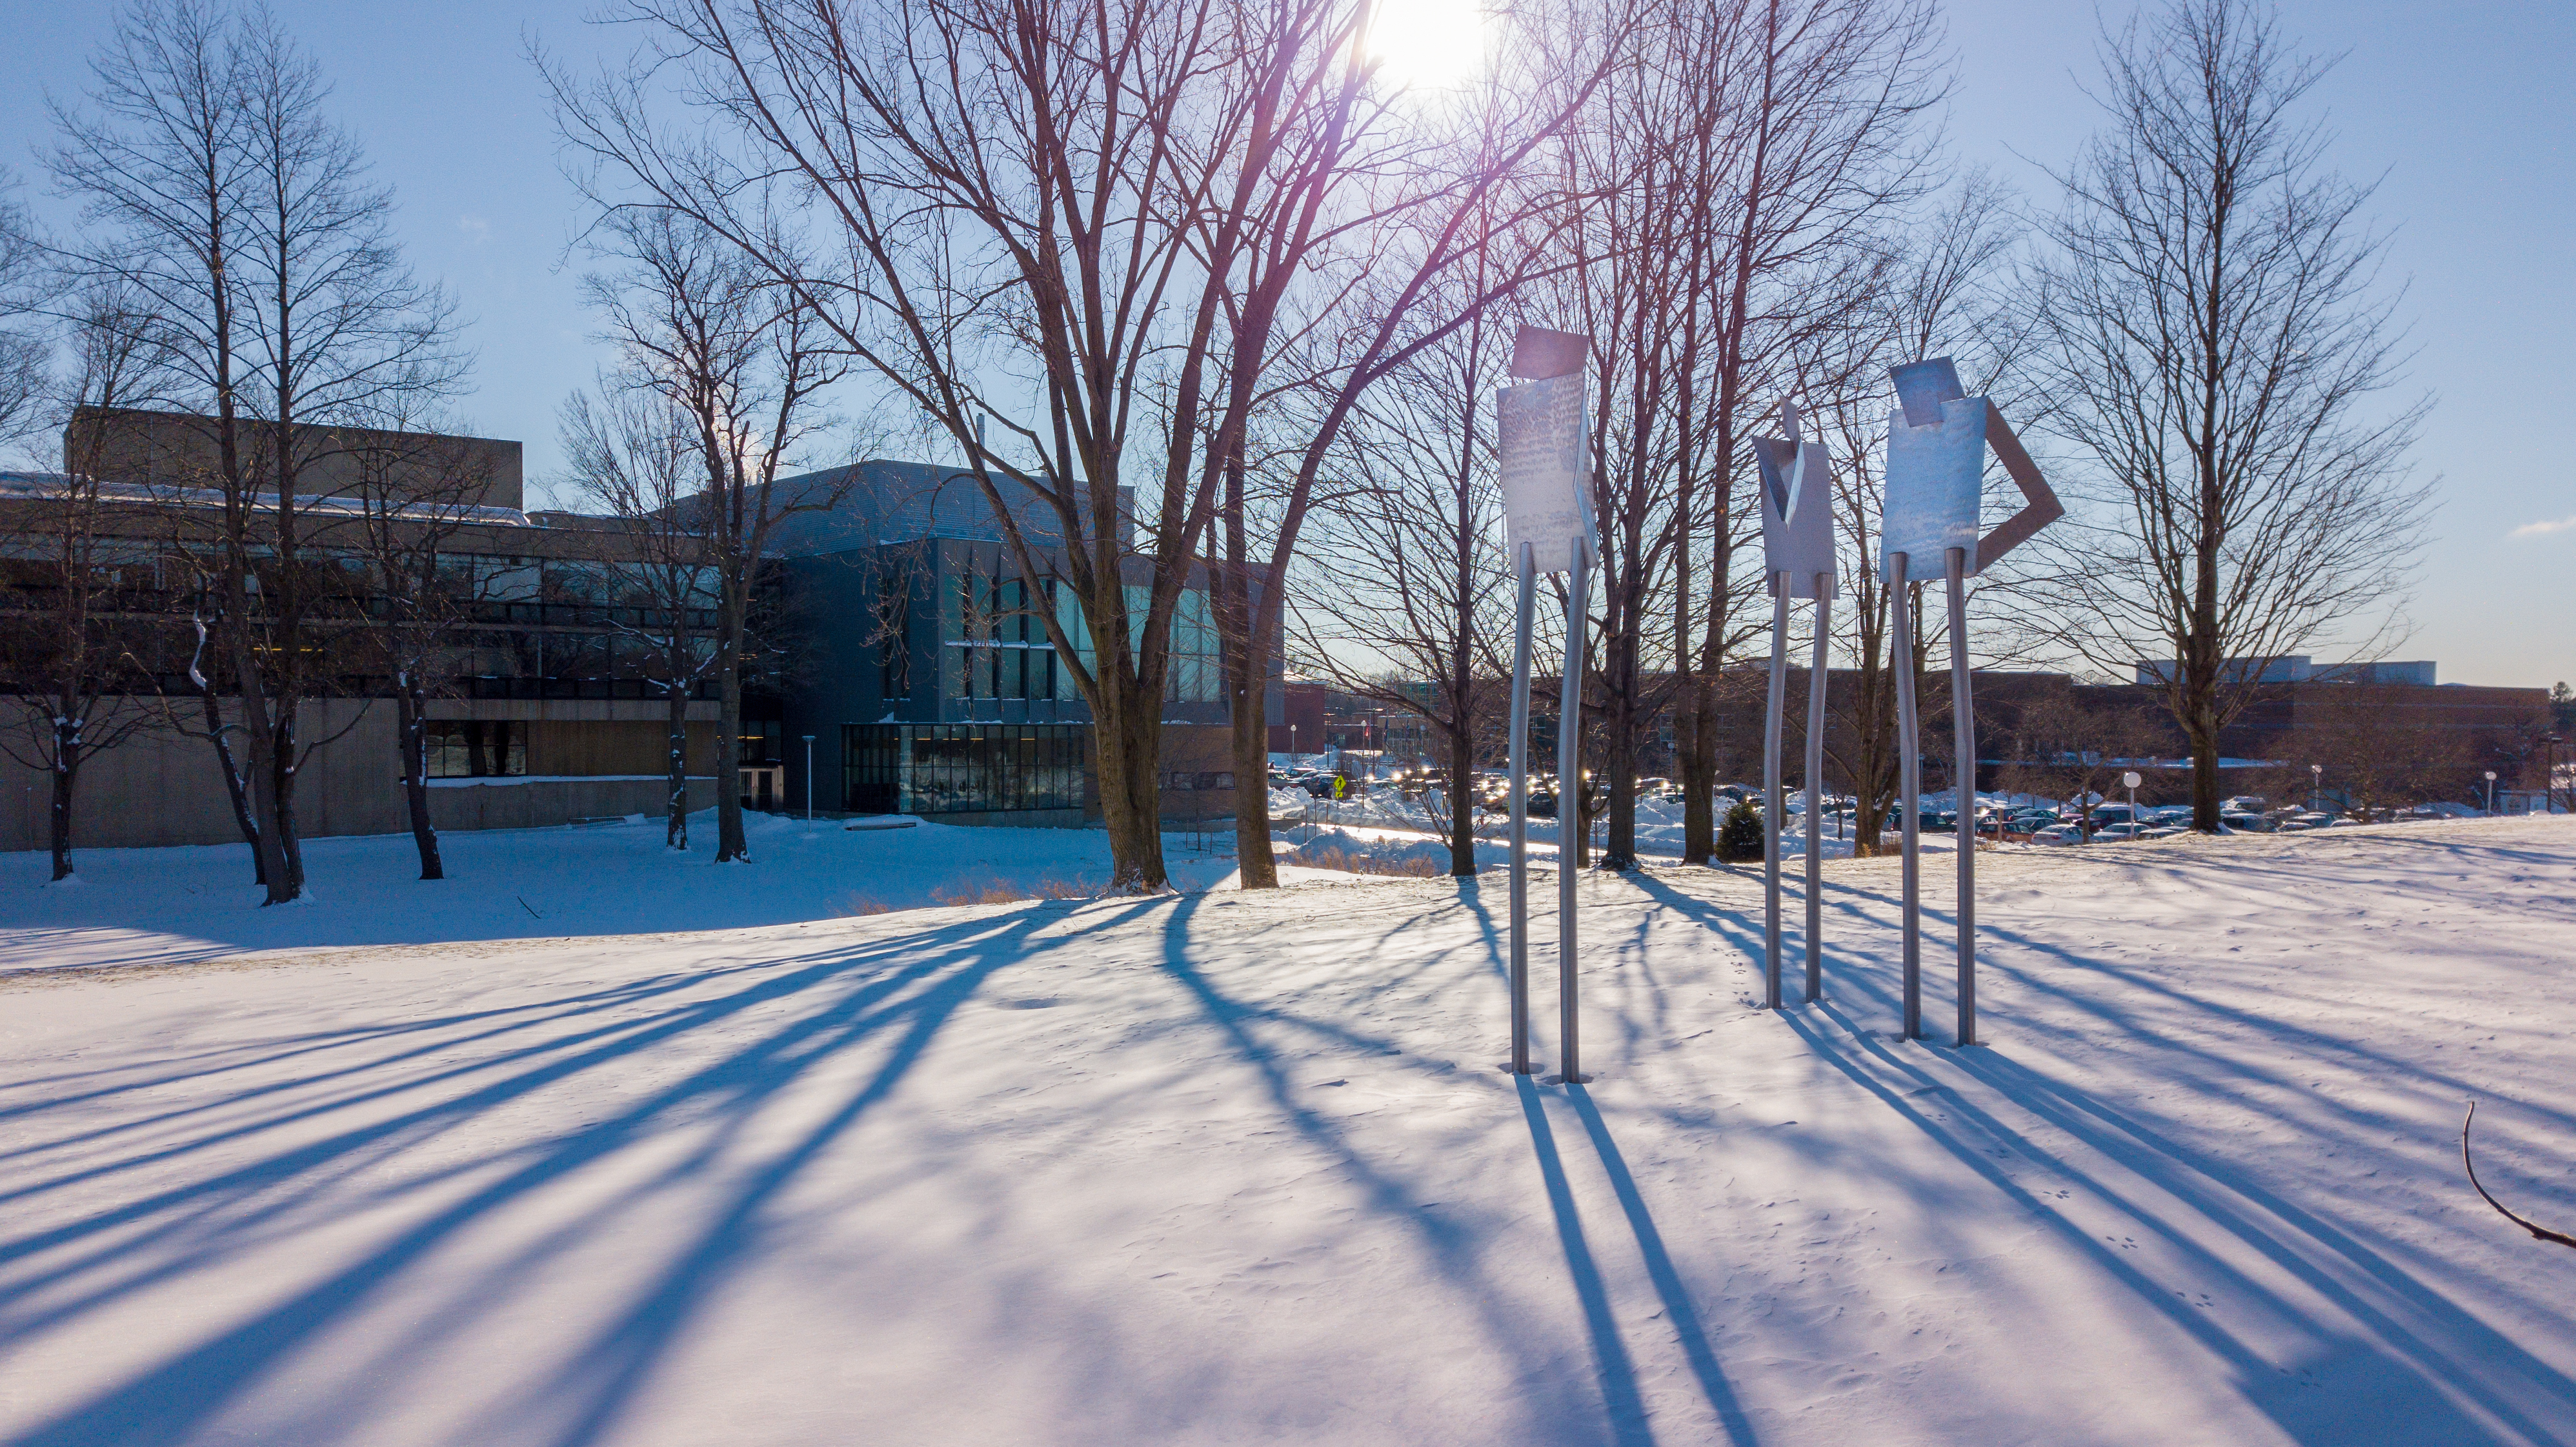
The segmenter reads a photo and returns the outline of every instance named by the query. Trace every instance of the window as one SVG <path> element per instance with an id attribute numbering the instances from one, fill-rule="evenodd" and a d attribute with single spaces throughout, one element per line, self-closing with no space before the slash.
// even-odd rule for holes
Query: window
<path id="1" fill-rule="evenodd" d="M 1062 678 L 1043 622 L 1032 612 L 1026 583 L 1020 579 L 992 579 L 968 573 L 957 578 L 958 637 L 949 640 L 955 665 L 947 680 L 948 697 L 962 699 L 1047 699 L 1070 696 L 1070 683 Z M 1060 611 L 1070 595 L 1055 594 Z"/>
<path id="2" fill-rule="evenodd" d="M 951 813 L 1080 808 L 1083 795 L 1083 725 L 950 724 L 946 725 L 846 725 L 844 729 L 844 807 L 857 812 Z"/>
<path id="3" fill-rule="evenodd" d="M 1214 702 L 1223 697 L 1218 635 L 1206 590 L 1189 588 L 1178 596 L 1173 620 L 1165 693 L 1167 701 Z"/>
<path id="4" fill-rule="evenodd" d="M 430 721 L 426 731 L 426 778 L 436 778 L 523 776 L 527 773 L 525 721 L 510 720 Z"/>

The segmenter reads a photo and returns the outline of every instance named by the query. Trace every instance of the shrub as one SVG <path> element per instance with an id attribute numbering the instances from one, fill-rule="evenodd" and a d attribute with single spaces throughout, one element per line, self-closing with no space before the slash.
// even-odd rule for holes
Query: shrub
<path id="1" fill-rule="evenodd" d="M 1724 862 L 1743 862 L 1759 860 L 1764 857 L 1764 830 L 1759 812 L 1751 799 L 1739 799 L 1728 812 L 1721 823 L 1717 839 L 1717 857 Z"/>

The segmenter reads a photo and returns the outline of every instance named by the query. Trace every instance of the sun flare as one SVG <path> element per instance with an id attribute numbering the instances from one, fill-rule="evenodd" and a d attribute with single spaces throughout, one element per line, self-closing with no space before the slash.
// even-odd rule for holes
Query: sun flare
<path id="1" fill-rule="evenodd" d="M 1478 0 L 1381 0 L 1370 22 L 1368 50 L 1380 63 L 1381 73 L 1397 84 L 1415 88 L 1442 89 L 1463 85 L 1478 75 L 1486 55 L 1485 15 Z"/>

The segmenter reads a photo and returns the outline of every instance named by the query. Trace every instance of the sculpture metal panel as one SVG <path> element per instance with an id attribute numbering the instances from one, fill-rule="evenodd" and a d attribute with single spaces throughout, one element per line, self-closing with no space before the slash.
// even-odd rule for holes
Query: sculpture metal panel
<path id="1" fill-rule="evenodd" d="M 1830 459 L 1823 443 L 1800 438 L 1800 415 L 1793 404 L 1784 404 L 1780 421 L 1784 437 L 1753 440 L 1761 477 L 1761 514 L 1768 590 L 1774 599 L 1773 643 L 1765 728 L 1765 1005 L 1777 1009 L 1782 1004 L 1781 831 L 1786 821 L 1782 773 L 1789 601 L 1806 597 L 1816 604 L 1809 682 L 1805 788 L 1807 1001 L 1821 999 L 1821 812 L 1822 742 L 1831 600 L 1836 590 Z"/>
<path id="2" fill-rule="evenodd" d="M 1498 393 L 1498 440 L 1509 540 L 1517 577 L 1515 668 L 1510 702 L 1511 838 L 1510 927 L 1513 1073 L 1532 1074 L 1528 1005 L 1527 854 L 1527 746 L 1535 577 L 1538 572 L 1568 572 L 1567 638 L 1562 677 L 1558 750 L 1560 1047 L 1562 1079 L 1570 1084 L 1590 1078 L 1579 1073 L 1575 850 L 1580 828 L 1580 697 L 1590 565 L 1594 551 L 1586 403 L 1589 338 L 1523 325 L 1516 337 L 1511 371 L 1525 381 Z"/>
<path id="3" fill-rule="evenodd" d="M 1930 580 L 1935 558 L 1946 583 L 1953 696 L 1953 782 L 1958 804 L 1957 1043 L 1976 1044 L 1974 918 L 1975 800 L 1975 729 L 1965 612 L 1965 582 L 2064 513 L 2038 469 L 1988 397 L 1965 397 L 1953 360 L 1943 356 L 1890 369 L 1899 405 L 1890 415 L 1880 567 L 1891 592 L 1891 662 L 1898 687 L 1902 850 L 1903 1036 L 1920 1036 L 1920 743 L 1910 646 L 1909 582 Z M 2025 505 L 1990 533 L 1978 535 L 1984 464 L 1990 447 L 2023 495 Z"/>

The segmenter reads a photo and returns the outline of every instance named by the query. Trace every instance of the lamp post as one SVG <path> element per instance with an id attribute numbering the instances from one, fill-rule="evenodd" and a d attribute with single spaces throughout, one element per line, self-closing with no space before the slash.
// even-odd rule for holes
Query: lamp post
<path id="1" fill-rule="evenodd" d="M 2135 799 L 2135 790 L 2142 781 L 2142 775 L 2135 771 L 2126 771 L 2121 777 L 2128 796 L 2128 814 L 2129 838 L 2133 840 L 2137 838 L 2140 832 L 2138 814 Z"/>
<path id="2" fill-rule="evenodd" d="M 2311 764 L 2312 782 L 2312 797 L 2311 806 L 2313 812 L 2322 812 L 2321 801 L 2321 783 L 2322 765 Z"/>
<path id="3" fill-rule="evenodd" d="M 2498 775 L 2494 770 L 2485 770 L 2484 777 L 2487 787 L 2487 813 L 2492 816 L 2495 812 L 2495 783 Z"/>
<path id="4" fill-rule="evenodd" d="M 813 788 L 814 784 L 813 763 L 813 735 L 803 735 L 802 739 L 805 746 L 805 780 L 807 833 L 811 835 L 814 819 Z"/>
<path id="5" fill-rule="evenodd" d="M 1291 733 L 1291 767 L 1298 767 L 1298 759 L 1296 738 L 1298 727 L 1293 721 L 1289 726 Z"/>

